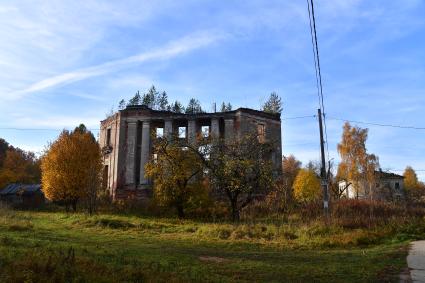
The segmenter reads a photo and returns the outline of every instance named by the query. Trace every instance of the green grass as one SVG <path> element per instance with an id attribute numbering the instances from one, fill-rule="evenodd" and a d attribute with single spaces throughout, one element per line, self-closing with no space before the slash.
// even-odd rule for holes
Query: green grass
<path id="1" fill-rule="evenodd" d="M 400 271 L 406 264 L 406 244 L 411 237 L 422 237 L 423 229 L 411 228 L 400 231 L 393 227 L 379 228 L 371 230 L 347 230 L 337 227 L 327 228 L 318 223 L 308 224 L 286 224 L 278 225 L 268 224 L 242 225 L 203 223 L 191 221 L 105 214 L 91 217 L 83 214 L 68 214 L 56 212 L 27 212 L 3 210 L 0 214 L 0 282 L 234 282 L 357 282 L 396 281 Z"/>

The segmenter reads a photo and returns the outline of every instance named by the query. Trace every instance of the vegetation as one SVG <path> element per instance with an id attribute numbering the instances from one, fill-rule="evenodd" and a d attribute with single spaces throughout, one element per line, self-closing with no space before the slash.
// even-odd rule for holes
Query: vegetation
<path id="1" fill-rule="evenodd" d="M 405 170 L 403 175 L 404 177 L 404 185 L 407 191 L 416 190 L 424 189 L 425 185 L 424 183 L 419 181 L 416 174 L 415 170 L 410 166 L 407 166 Z"/>
<path id="2" fill-rule="evenodd" d="M 415 170 L 410 166 L 407 166 L 405 170 L 403 175 L 404 177 L 404 185 L 407 199 L 410 204 L 423 206 L 425 203 L 425 185 L 424 183 L 419 181 L 416 174 Z"/>
<path id="3" fill-rule="evenodd" d="M 281 113 L 283 109 L 282 108 L 282 103 L 281 99 L 276 92 L 272 92 L 269 97 L 267 101 L 263 104 L 262 110 L 265 112 L 272 113 Z"/>
<path id="4" fill-rule="evenodd" d="M 400 270 L 405 266 L 406 247 L 409 240 L 425 238 L 424 184 L 419 182 L 413 168 L 407 167 L 404 173 L 409 205 L 370 200 L 343 200 L 339 191 L 332 200 L 329 221 L 324 224 L 320 202 L 321 190 L 318 176 L 319 166 L 311 161 L 304 167 L 294 156 L 284 157 L 282 175 L 277 180 L 271 177 L 273 172 L 269 156 L 272 146 L 255 133 L 231 140 L 217 139 L 200 135 L 196 141 L 184 141 L 176 136 L 155 138 L 152 158 L 146 166 L 146 177 L 154 180 L 154 198 L 141 204 L 134 200 L 98 203 L 101 174 L 101 154 L 95 137 L 81 124 L 73 132 L 63 131 L 58 140 L 50 145 L 41 162 L 43 189 L 47 197 L 56 203 L 44 207 L 45 211 L 15 211 L 0 204 L 0 282 L 188 282 L 279 282 L 283 278 L 288 281 L 342 282 L 397 281 Z M 375 171 L 378 166 L 378 158 L 366 150 L 367 130 L 351 126 L 347 122 L 338 148 L 342 161 L 338 169 L 337 178 L 369 183 L 370 191 L 375 183 Z M 178 101 L 170 105 L 166 92 L 159 93 L 154 86 L 142 96 L 138 93 L 128 102 L 133 105 L 143 104 L 155 109 L 191 113 L 202 112 L 199 101 L 193 98 L 185 109 Z M 29 168 L 36 168 L 36 159 L 30 154 L 4 146 L 0 141 L 0 150 L 8 153 L 0 157 L 0 178 L 6 172 L 11 172 L 20 179 L 28 178 Z M 273 93 L 264 109 L 272 113 L 279 113 L 281 109 L 280 97 Z M 89 214 L 77 213 L 78 201 L 85 201 Z M 66 213 L 56 206 L 58 202 L 66 205 Z M 222 111 L 229 111 L 232 105 L 223 103 Z M 73 206 L 74 214 L 67 213 L 69 205 Z M 337 181 L 329 171 L 333 185 Z M 121 100 L 119 108 L 125 107 L 125 101 Z M 175 210 L 179 218 L 173 218 Z"/>
<path id="5" fill-rule="evenodd" d="M 338 179 L 343 179 L 348 181 L 354 183 L 354 186 L 357 190 L 363 186 L 363 184 L 367 184 L 369 195 L 372 196 L 376 187 L 375 182 L 376 177 L 375 173 L 379 166 L 378 157 L 373 154 L 367 154 L 366 143 L 368 135 L 368 129 L 362 129 L 358 127 L 352 127 L 347 121 L 343 127 L 343 131 L 341 143 L 338 144 L 337 148 L 342 160 L 339 165 L 337 175 Z"/>
<path id="6" fill-rule="evenodd" d="M 75 212 L 78 200 L 85 200 L 90 213 L 95 209 L 97 195 L 101 182 L 101 156 L 99 146 L 91 132 L 87 131 L 84 125 L 80 125 L 74 131 L 70 132 L 64 130 L 56 141 L 52 143 L 46 153 L 43 157 L 41 166 L 42 170 L 42 184 L 45 195 L 49 200 L 64 202 L 67 208 L 70 204 Z"/>
<path id="7" fill-rule="evenodd" d="M 154 196 L 160 205 L 175 207 L 180 218 L 185 217 L 185 209 L 196 204 L 197 200 L 202 199 L 208 199 L 208 193 L 202 184 L 203 176 L 203 165 L 198 154 L 193 151 L 188 149 L 187 145 L 172 141 L 165 138 L 161 138 L 156 140 L 153 150 L 155 154 L 151 161 L 145 166 L 146 170 L 146 176 L 152 179 L 155 185 L 154 190 Z"/>
<path id="8" fill-rule="evenodd" d="M 177 113 L 184 113 L 188 114 L 201 113 L 205 112 L 201 105 L 199 100 L 195 98 L 190 99 L 187 106 L 185 108 L 179 101 L 169 102 L 168 99 L 168 95 L 165 91 L 159 92 L 153 84 L 150 89 L 146 93 L 142 94 L 138 91 L 136 93 L 132 98 L 128 100 L 128 104 L 123 98 L 118 102 L 118 110 L 122 110 L 126 108 L 126 106 L 131 106 L 144 105 L 152 109 L 165 111 L 165 110 Z M 272 92 L 266 102 L 261 107 L 262 111 L 270 113 L 282 113 L 282 100 L 276 92 Z M 225 112 L 230 111 L 234 108 L 230 102 L 227 103 L 222 102 L 219 112 Z"/>
<path id="9" fill-rule="evenodd" d="M 265 156 L 269 156 L 272 144 L 260 142 L 259 137 L 254 134 L 248 134 L 240 138 L 229 141 L 217 140 L 213 142 L 209 156 L 208 168 L 212 185 L 214 190 L 227 197 L 231 208 L 233 221 L 238 221 L 241 210 L 252 202 L 256 194 L 266 194 L 271 187 L 272 177 L 272 165 L 270 160 Z"/>
<path id="10" fill-rule="evenodd" d="M 0 190 L 10 183 L 39 183 L 41 178 L 40 167 L 40 162 L 33 152 L 28 152 L 12 146 L 7 143 L 4 139 L 0 139 Z"/>
<path id="11" fill-rule="evenodd" d="M 185 113 L 188 114 L 193 114 L 205 112 L 202 109 L 201 105 L 199 101 L 200 100 L 194 99 L 196 98 L 191 98 L 189 101 L 188 105 L 185 109 Z"/>
<path id="12" fill-rule="evenodd" d="M 320 199 L 322 195 L 321 190 L 320 181 L 318 177 L 314 171 L 310 169 L 300 169 L 293 184 L 294 198 L 298 201 L 304 203 L 312 202 L 317 201 Z"/>
<path id="13" fill-rule="evenodd" d="M 189 100 L 189 104 L 186 108 L 178 101 L 172 102 L 174 103 L 169 103 L 168 99 L 168 95 L 165 91 L 159 92 L 153 84 L 151 87 L 145 94 L 141 95 L 139 91 L 128 101 L 127 106 L 131 106 L 144 105 L 154 110 L 169 111 L 177 113 L 199 113 L 204 112 L 200 104 L 199 100 L 192 98 Z M 125 101 L 123 98 L 119 103 L 118 110 L 123 110 L 126 106 Z"/>
<path id="14" fill-rule="evenodd" d="M 2 265 L 0 272 L 1 282 L 99 282 L 279 282 L 283 279 L 293 282 L 383 282 L 398 281 L 398 274 L 405 265 L 406 245 L 409 240 L 425 237 L 425 224 L 423 220 L 386 205 L 375 209 L 384 213 L 375 220 L 375 226 L 364 228 L 363 224 L 350 227 L 347 222 L 342 226 L 336 223 L 328 227 L 313 218 L 306 222 L 301 219 L 302 211 L 280 221 L 268 220 L 241 223 L 237 225 L 225 223 L 206 223 L 189 220 L 103 213 L 93 216 L 82 214 L 68 214 L 61 212 L 24 212 L 0 209 L 0 261 Z M 345 212 L 344 219 L 357 219 L 358 211 L 365 211 L 365 219 L 369 219 L 367 206 L 363 207 L 363 203 L 356 201 L 361 204 L 359 208 L 351 206 L 352 210 L 342 210 L 337 213 Z M 387 218 L 385 225 L 379 221 Z"/>
<path id="15" fill-rule="evenodd" d="M 297 175 L 301 168 L 302 163 L 298 160 L 296 159 L 294 155 L 289 155 L 291 156 L 285 157 L 283 158 L 282 163 L 282 182 L 285 188 L 285 192 L 287 192 L 287 197 L 290 201 L 292 197 L 292 190 L 293 184 Z"/>
<path id="16" fill-rule="evenodd" d="M 231 111 L 232 109 L 232 104 L 231 106 L 230 102 L 226 104 L 225 102 L 222 102 L 220 111 L 223 112 Z"/>

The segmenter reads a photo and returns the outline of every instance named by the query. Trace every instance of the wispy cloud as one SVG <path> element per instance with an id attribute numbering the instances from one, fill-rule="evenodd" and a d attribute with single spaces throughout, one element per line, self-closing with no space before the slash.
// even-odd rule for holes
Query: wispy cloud
<path id="1" fill-rule="evenodd" d="M 113 60 L 97 65 L 68 72 L 50 77 L 37 82 L 21 90 L 13 92 L 9 97 L 14 98 L 19 98 L 26 94 L 41 91 L 46 89 L 60 86 L 87 79 L 93 77 L 99 76 L 131 66 L 153 60 L 163 60 L 178 56 L 193 50 L 207 46 L 225 37 L 225 35 L 221 33 L 207 32 L 197 32 L 171 42 L 162 47 L 118 60 Z"/>

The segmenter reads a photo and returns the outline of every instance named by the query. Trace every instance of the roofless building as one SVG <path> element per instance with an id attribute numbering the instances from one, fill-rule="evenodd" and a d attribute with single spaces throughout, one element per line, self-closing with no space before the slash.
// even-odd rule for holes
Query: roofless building
<path id="1" fill-rule="evenodd" d="M 231 111 L 223 112 L 187 114 L 155 110 L 143 106 L 129 106 L 115 114 L 102 121 L 99 140 L 103 155 L 104 171 L 104 186 L 110 193 L 114 200 L 133 198 L 139 199 L 152 196 L 151 181 L 145 178 L 144 166 L 150 159 L 152 152 L 152 137 L 159 136 L 170 137 L 175 134 L 190 141 L 195 141 L 197 134 L 201 133 L 230 140 L 235 139 L 250 131 L 256 131 L 263 141 L 273 142 L 274 147 L 270 156 L 276 174 L 280 174 L 282 157 L 281 140 L 281 123 L 280 114 L 273 114 L 246 108 L 241 108 Z"/>

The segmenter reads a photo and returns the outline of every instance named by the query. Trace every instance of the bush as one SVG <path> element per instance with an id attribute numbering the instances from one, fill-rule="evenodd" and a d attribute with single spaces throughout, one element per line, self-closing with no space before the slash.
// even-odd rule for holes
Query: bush
<path id="1" fill-rule="evenodd" d="M 409 221 L 413 218 L 417 218 L 425 216 L 425 210 L 417 208 L 407 208 L 401 205 L 381 201 L 361 200 L 340 200 L 333 203 L 331 216 L 334 223 L 345 228 L 369 228 L 387 224 L 396 219 L 398 220 L 400 224 Z"/>

